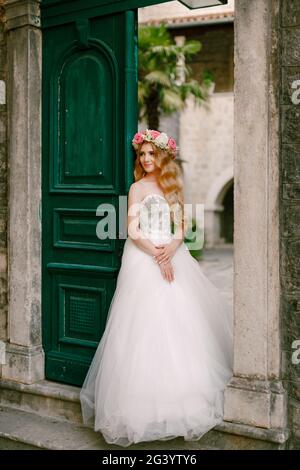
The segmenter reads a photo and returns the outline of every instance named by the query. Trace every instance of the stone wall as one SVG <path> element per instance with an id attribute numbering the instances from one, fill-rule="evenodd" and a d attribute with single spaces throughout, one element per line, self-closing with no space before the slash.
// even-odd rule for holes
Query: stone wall
<path id="1" fill-rule="evenodd" d="M 187 108 L 180 116 L 180 144 L 182 149 L 181 157 L 188 162 L 184 167 L 186 194 L 187 202 L 194 203 L 205 203 L 208 193 L 216 178 L 229 167 L 233 167 L 233 93 L 214 93 L 210 99 L 209 107 L 196 107 L 190 99 Z"/>
<path id="2" fill-rule="evenodd" d="M 300 353 L 296 352 L 300 349 L 296 342 L 300 340 L 300 204 L 300 167 L 299 163 L 300 155 L 300 82 L 300 63 L 299 45 L 300 39 L 300 0 L 281 0 L 281 38 L 282 42 L 281 55 L 281 70 L 282 74 L 281 91 L 281 121 L 282 127 L 281 156 L 281 201 L 280 205 L 281 229 L 281 280 L 283 289 L 282 308 L 283 342 L 283 353 L 285 361 L 285 384 L 289 394 L 289 426 L 292 431 L 290 443 L 291 448 L 300 448 Z"/>
<path id="3" fill-rule="evenodd" d="M 6 95 L 7 60 L 6 57 L 6 37 L 4 29 L 4 14 L 2 5 L 3 1 L 0 1 L 0 342 L 6 340 L 7 336 L 7 135 L 7 118 Z M 0 364 L 3 362 L 0 356 Z"/>
<path id="4" fill-rule="evenodd" d="M 233 92 L 234 80 L 233 71 L 234 73 L 234 31 L 233 22 L 221 24 L 212 24 L 183 28 L 169 29 L 173 36 L 180 35 L 185 36 L 187 40 L 199 40 L 202 46 L 199 52 L 188 61 L 188 63 L 192 70 L 192 77 L 201 81 L 204 71 L 207 70 L 213 74 L 215 85 L 214 92 Z"/>

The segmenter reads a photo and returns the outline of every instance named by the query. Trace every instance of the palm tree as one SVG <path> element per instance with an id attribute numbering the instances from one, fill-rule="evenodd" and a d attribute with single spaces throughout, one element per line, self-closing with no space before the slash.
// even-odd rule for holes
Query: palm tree
<path id="1" fill-rule="evenodd" d="M 146 119 L 149 129 L 158 129 L 161 114 L 169 115 L 178 110 L 183 110 L 186 104 L 186 99 L 190 96 L 194 97 L 195 103 L 200 104 L 207 100 L 212 82 L 212 75 L 208 72 L 205 73 L 201 84 L 198 80 L 188 78 L 191 74 L 191 69 L 185 62 L 199 52 L 202 46 L 200 42 L 195 40 L 186 41 L 183 45 L 177 45 L 173 40 L 169 32 L 163 24 L 156 26 L 139 26 L 138 55 L 139 66 L 138 73 L 138 98 L 139 120 Z"/>

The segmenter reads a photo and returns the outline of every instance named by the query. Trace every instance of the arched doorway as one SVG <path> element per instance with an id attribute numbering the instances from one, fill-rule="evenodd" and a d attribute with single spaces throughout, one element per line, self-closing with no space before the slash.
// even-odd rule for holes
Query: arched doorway
<path id="1" fill-rule="evenodd" d="M 234 195 L 234 184 L 232 179 L 230 186 L 227 188 L 227 192 L 224 196 L 222 206 L 223 204 L 223 212 L 219 215 L 221 215 L 220 231 L 220 237 L 223 242 L 233 244 L 233 225 L 234 221 L 233 217 L 234 207 L 233 205 L 234 203 L 233 199 Z"/>
<path id="2" fill-rule="evenodd" d="M 233 167 L 227 167 L 214 181 L 207 195 L 204 207 L 205 215 L 204 229 L 205 231 L 205 246 L 209 248 L 221 243 L 233 243 Z"/>

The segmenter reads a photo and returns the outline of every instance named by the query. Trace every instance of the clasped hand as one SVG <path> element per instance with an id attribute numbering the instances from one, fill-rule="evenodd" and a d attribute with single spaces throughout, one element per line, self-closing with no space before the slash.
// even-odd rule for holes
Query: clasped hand
<path id="1" fill-rule="evenodd" d="M 168 244 L 156 247 L 155 248 L 155 253 L 153 257 L 156 262 L 158 263 L 162 273 L 163 277 L 170 282 L 174 280 L 174 272 L 171 260 L 174 255 L 176 248 L 172 246 L 171 242 Z"/>

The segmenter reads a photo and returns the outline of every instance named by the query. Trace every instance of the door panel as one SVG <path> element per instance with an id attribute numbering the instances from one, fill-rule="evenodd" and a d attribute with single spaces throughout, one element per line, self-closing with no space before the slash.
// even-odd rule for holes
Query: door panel
<path id="1" fill-rule="evenodd" d="M 115 217 L 117 232 L 119 228 L 119 195 L 126 195 L 133 178 L 132 172 L 134 156 L 131 146 L 131 138 L 137 127 L 137 19 L 136 10 L 117 12 L 103 16 L 82 17 L 77 11 L 73 12 L 72 21 L 55 24 L 55 16 L 51 15 L 51 27 L 48 22 L 46 4 L 42 9 L 43 39 L 43 103 L 42 219 L 43 340 L 46 358 L 46 377 L 51 380 L 81 385 L 104 330 L 109 306 L 114 294 L 124 240 L 117 237 L 100 239 L 97 235 L 97 224 L 108 215 Z M 97 206 L 110 203 L 103 215 L 97 215 Z"/>

